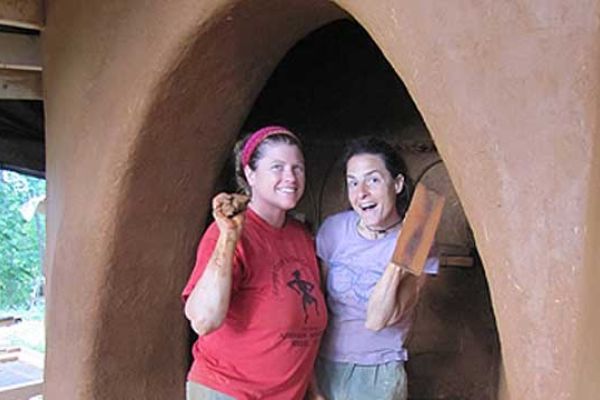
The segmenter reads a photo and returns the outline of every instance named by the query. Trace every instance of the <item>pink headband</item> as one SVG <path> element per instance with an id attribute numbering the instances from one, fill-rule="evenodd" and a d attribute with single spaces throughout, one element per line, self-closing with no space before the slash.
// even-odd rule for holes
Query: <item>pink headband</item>
<path id="1" fill-rule="evenodd" d="M 285 128 L 280 126 L 268 126 L 258 130 L 251 135 L 246 142 L 243 147 L 241 155 L 242 168 L 248 165 L 252 156 L 256 149 L 267 137 L 278 134 L 282 134 L 290 136 L 298 140 L 296 136 L 292 132 Z"/>

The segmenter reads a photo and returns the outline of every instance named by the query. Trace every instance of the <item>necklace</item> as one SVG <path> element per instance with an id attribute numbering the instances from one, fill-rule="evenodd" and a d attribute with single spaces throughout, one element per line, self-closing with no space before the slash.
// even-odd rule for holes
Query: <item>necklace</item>
<path id="1" fill-rule="evenodd" d="M 402 219 L 401 219 L 382 229 L 375 229 L 371 228 L 364 224 L 361 219 L 359 219 L 357 225 L 358 232 L 364 237 L 368 239 L 378 239 L 384 236 L 391 230 L 402 223 Z"/>

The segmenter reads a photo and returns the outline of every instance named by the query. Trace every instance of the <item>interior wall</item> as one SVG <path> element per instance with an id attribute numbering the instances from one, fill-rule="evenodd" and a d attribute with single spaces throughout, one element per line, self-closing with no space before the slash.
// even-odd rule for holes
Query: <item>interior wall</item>
<path id="1" fill-rule="evenodd" d="M 578 373 L 575 385 L 575 399 L 592 399 L 600 393 L 600 347 L 597 340 L 600 335 L 600 318 L 598 318 L 598 291 L 597 284 L 600 280 L 600 269 L 597 261 L 600 257 L 600 209 L 600 134 L 593 135 L 591 171 L 587 195 L 586 220 L 583 229 L 585 233 L 584 274 L 580 294 L 583 299 L 583 306 L 581 312 L 581 323 L 578 327 L 576 362 L 578 366 Z M 587 102 L 591 105 L 597 105 L 599 92 L 597 82 L 585 96 Z M 590 123 L 590 129 L 597 133 L 599 119 L 597 116 L 595 121 Z M 594 63 L 589 64 L 591 69 L 597 71 L 600 67 L 597 58 Z"/>
<path id="2" fill-rule="evenodd" d="M 327 1 L 230 1 L 220 0 L 164 2 L 55 0 L 47 5 L 47 27 L 43 34 L 47 129 L 48 228 L 48 324 L 45 398 L 182 398 L 186 362 L 185 327 L 177 297 L 187 274 L 212 187 L 224 155 L 262 85 L 286 50 L 309 32 L 343 14 Z M 357 0 L 338 0 L 338 4 L 363 25 L 405 83 L 422 114 L 447 167 L 473 229 L 486 268 L 501 339 L 504 364 L 503 399 L 589 399 L 599 372 L 589 354 L 598 354 L 600 344 L 591 336 L 598 331 L 593 312 L 600 295 L 585 285 L 584 277 L 594 277 L 596 227 L 587 218 L 597 214 L 598 190 L 590 190 L 593 138 L 597 136 L 598 48 L 597 0 L 566 4 L 557 0 L 482 3 L 384 0 L 376 3 Z"/>

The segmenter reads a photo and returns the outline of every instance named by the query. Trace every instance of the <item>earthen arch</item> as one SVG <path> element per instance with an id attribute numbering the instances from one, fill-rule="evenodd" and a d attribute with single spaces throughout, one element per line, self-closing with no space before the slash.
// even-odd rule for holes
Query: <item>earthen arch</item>
<path id="1" fill-rule="evenodd" d="M 49 320 L 46 398 L 181 398 L 187 355 L 186 330 L 177 296 L 186 276 L 218 169 L 255 96 L 281 56 L 298 40 L 324 23 L 350 15 L 365 27 L 408 87 L 430 129 L 464 205 L 486 265 L 503 346 L 506 382 L 504 398 L 572 398 L 579 310 L 595 298 L 578 296 L 583 269 L 584 233 L 591 154 L 589 148 L 596 115 L 589 106 L 596 100 L 581 95 L 592 78 L 580 64 L 596 65 L 591 39 L 595 29 L 582 7 L 564 13 L 557 7 L 490 9 L 485 5 L 410 2 L 320 1 L 186 1 L 148 6 L 145 2 L 96 1 L 81 7 L 76 1 L 62 0 L 49 4 L 45 50 L 48 135 L 49 225 L 48 230 Z M 563 90 L 562 79 L 568 79 L 571 90 Z M 569 63 L 566 52 L 581 62 Z M 549 170 L 557 162 L 565 168 Z M 558 217 L 566 204 L 570 211 Z M 552 25 L 560 15 L 562 25 Z M 583 39 L 573 46 L 573 36 Z"/>

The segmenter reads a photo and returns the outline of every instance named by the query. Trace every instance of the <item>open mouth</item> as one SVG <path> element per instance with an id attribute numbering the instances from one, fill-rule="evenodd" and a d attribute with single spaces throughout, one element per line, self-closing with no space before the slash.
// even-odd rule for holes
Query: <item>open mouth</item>
<path id="1" fill-rule="evenodd" d="M 375 208 L 378 205 L 375 203 L 365 203 L 367 204 L 359 205 L 359 207 L 362 211 L 367 212 Z"/>

